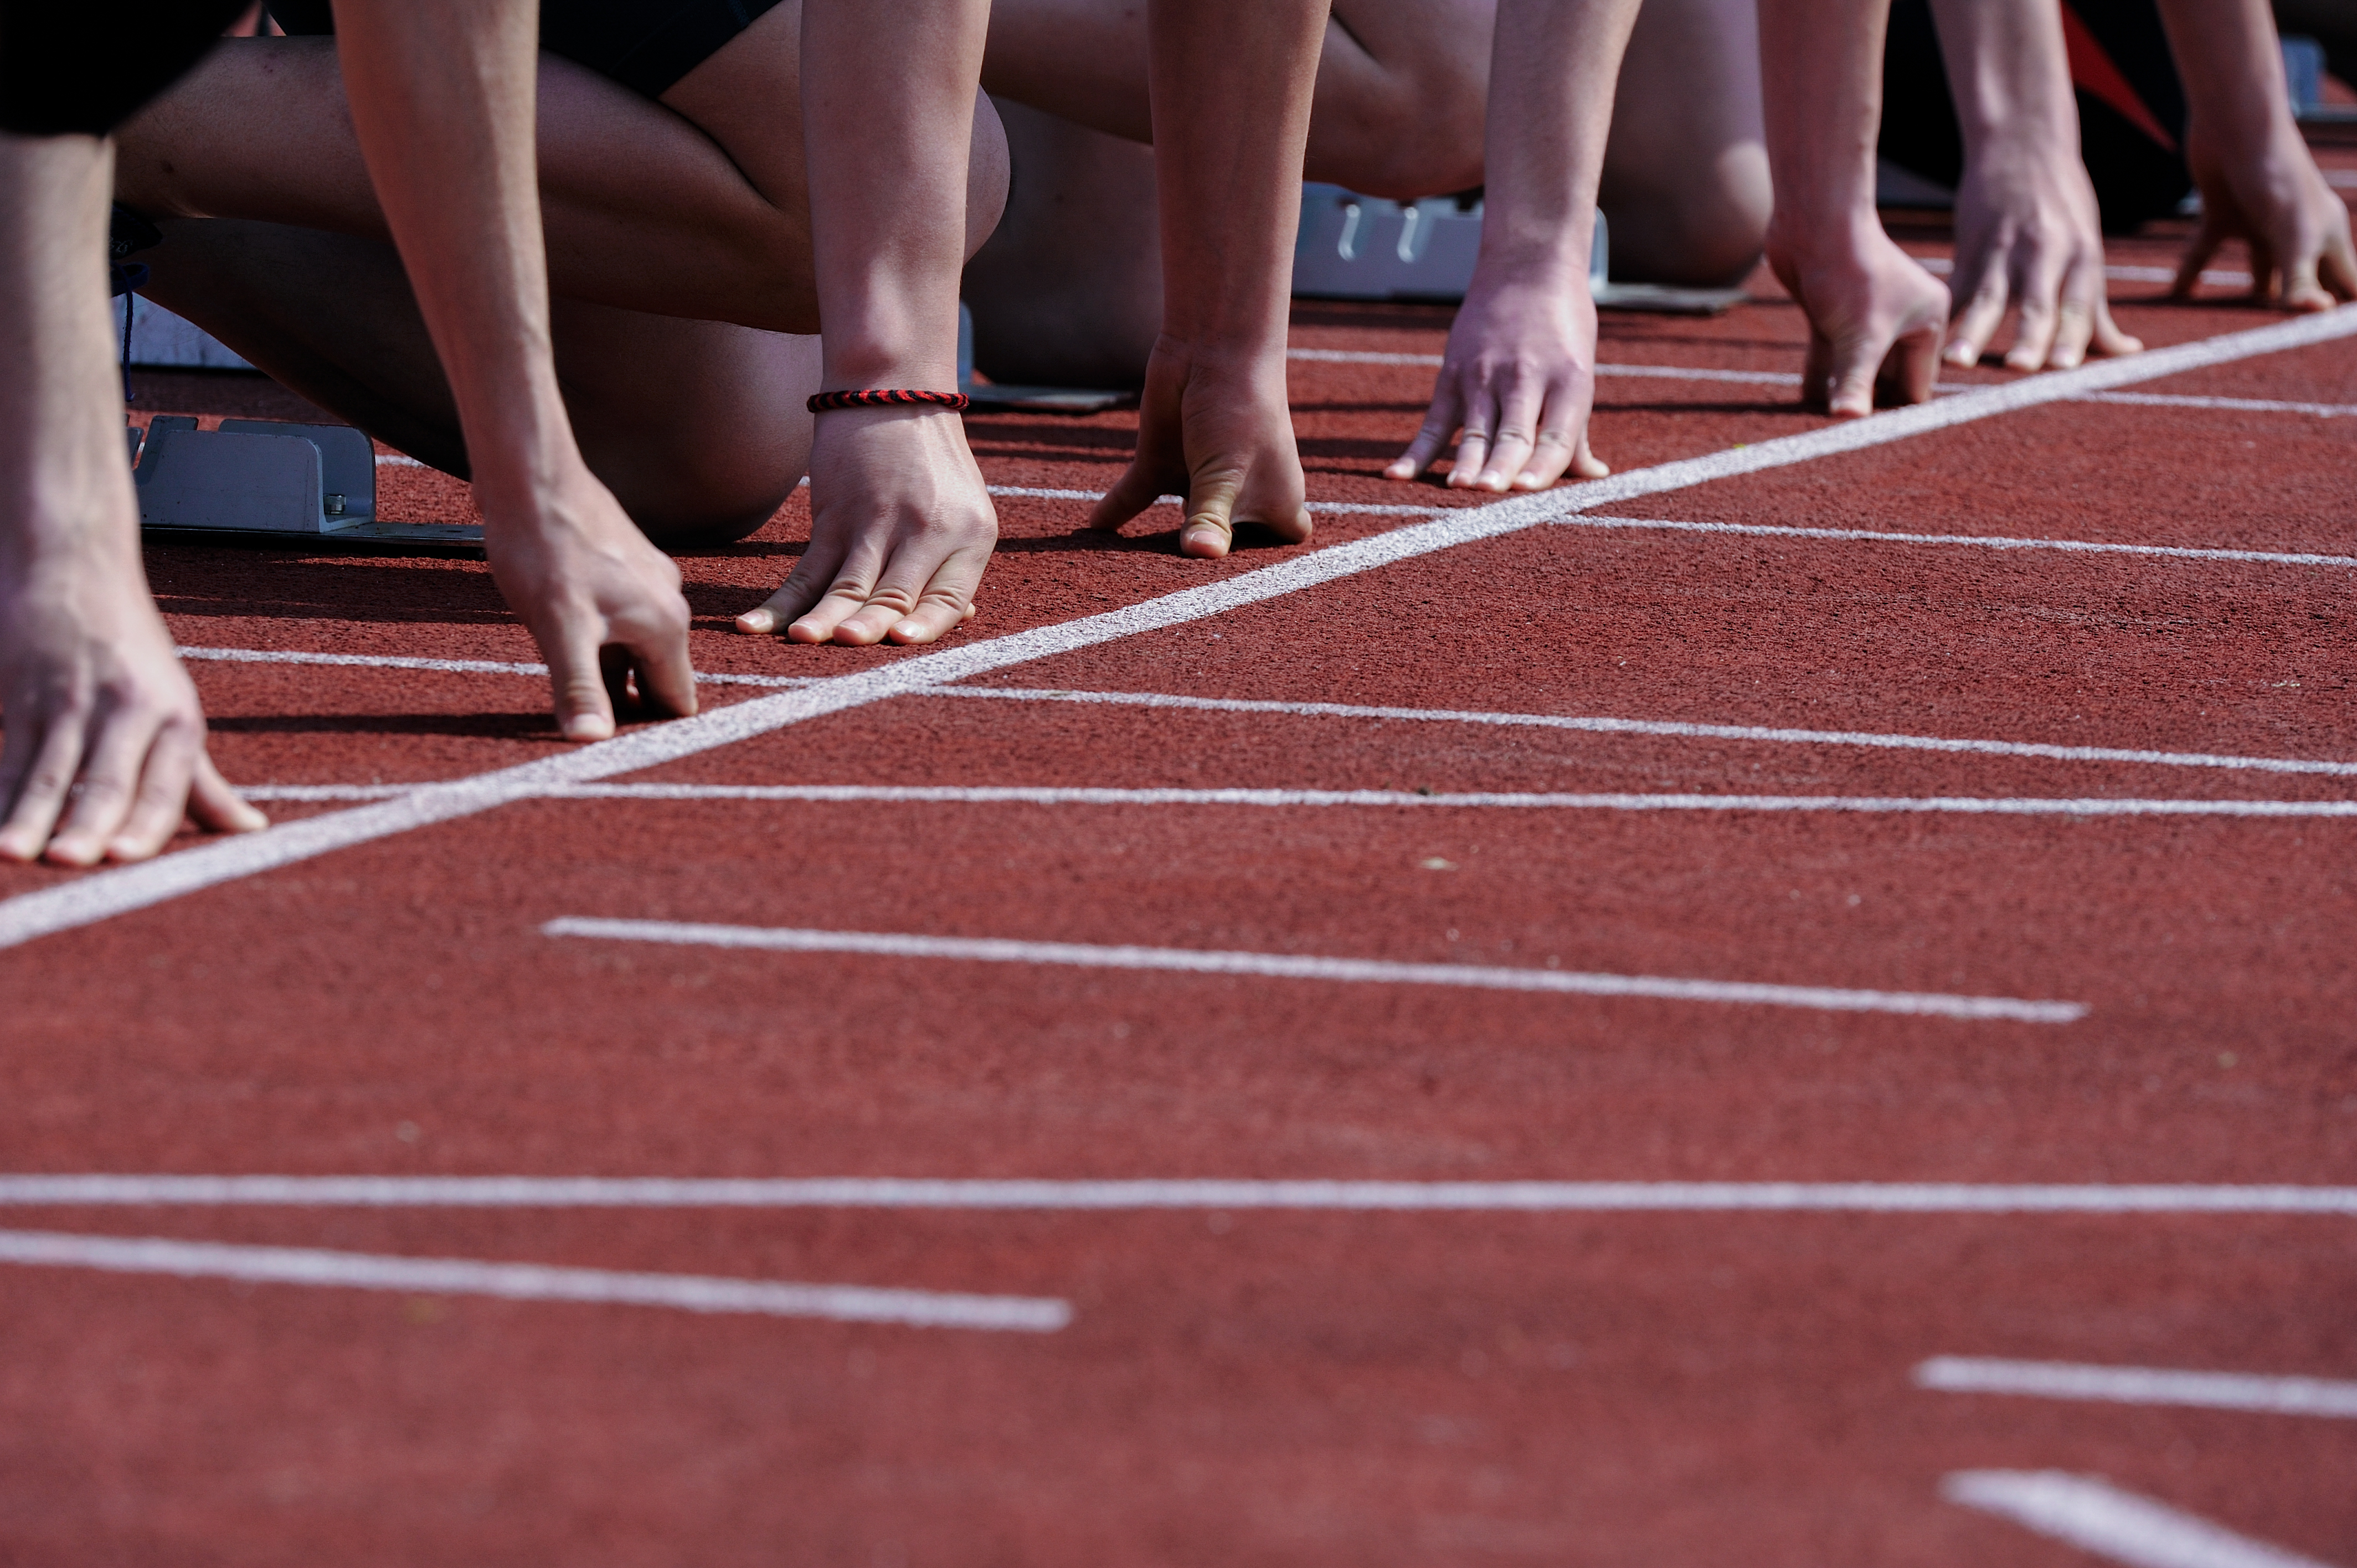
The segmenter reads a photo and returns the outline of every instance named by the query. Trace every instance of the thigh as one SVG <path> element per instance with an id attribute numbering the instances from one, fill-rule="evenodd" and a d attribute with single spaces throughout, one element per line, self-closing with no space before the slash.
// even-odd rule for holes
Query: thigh
<path id="1" fill-rule="evenodd" d="M 1598 198 L 1609 219 L 1615 276 L 1696 287 L 1738 282 L 1757 261 L 1771 207 L 1761 115 L 1754 0 L 1645 0 L 1622 64 Z"/>

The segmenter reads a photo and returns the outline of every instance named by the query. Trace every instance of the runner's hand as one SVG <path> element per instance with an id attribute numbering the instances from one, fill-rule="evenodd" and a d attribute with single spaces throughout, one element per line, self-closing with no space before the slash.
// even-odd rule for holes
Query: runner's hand
<path id="1" fill-rule="evenodd" d="M 898 644 L 930 643 L 969 619 L 998 533 L 995 510 L 956 413 L 945 409 L 845 408 L 819 417 L 811 456 L 812 541 L 786 582 L 764 605 L 737 618 L 738 631 L 766 635 L 782 627 L 796 642 L 870 645 L 888 638 Z"/>
<path id="2" fill-rule="evenodd" d="M 2206 133 L 2198 120 L 2188 131 L 2187 158 L 2202 197 L 2202 227 L 2180 264 L 2171 293 L 2180 298 L 2191 295 L 2203 269 L 2228 238 L 2241 238 L 2249 248 L 2255 300 L 2273 299 L 2294 310 L 2330 310 L 2338 302 L 2357 298 L 2357 252 L 2352 252 L 2349 207 L 2329 188 L 2297 133 L 2282 127 L 2255 148 L 2233 147 Z"/>
<path id="3" fill-rule="evenodd" d="M 1265 526 L 1290 544 L 1308 540 L 1314 525 L 1305 505 L 1306 489 L 1286 398 L 1282 350 L 1214 357 L 1166 335 L 1157 340 L 1150 359 L 1141 402 L 1138 446 L 1131 466 L 1090 514 L 1088 528 L 1114 532 L 1169 492 L 1187 498 L 1178 547 L 1182 554 L 1215 560 L 1229 553 L 1238 524 Z"/>
<path id="4" fill-rule="evenodd" d="M 505 597 L 531 631 L 551 671 L 556 717 L 566 740 L 599 741 L 614 734 L 617 711 L 635 704 L 674 714 L 693 714 L 698 707 L 686 637 L 690 618 L 676 564 L 646 539 L 601 483 L 579 467 L 535 499 L 505 506 L 476 489 L 485 510 L 487 550 L 493 575 Z"/>
<path id="5" fill-rule="evenodd" d="M 1999 145 L 1969 160 L 1956 196 L 1957 261 L 1951 285 L 1957 306 L 1943 357 L 1948 365 L 1972 368 L 1996 335 L 2010 306 L 2020 312 L 2005 364 L 2016 371 L 2076 368 L 2090 352 L 2111 357 L 2141 351 L 2142 342 L 2120 330 L 2109 317 L 2101 224 L 2094 191 L 2075 146 Z"/>
<path id="6" fill-rule="evenodd" d="M 1778 278 L 1803 307 L 1812 331 L 1804 371 L 1803 403 L 1842 417 L 1861 417 L 1873 412 L 1878 392 L 1883 402 L 1911 403 L 1928 402 L 1935 381 L 1939 350 L 1950 312 L 1950 292 L 1873 225 L 1806 252 L 1782 244 L 1771 231 L 1767 256 Z"/>
<path id="7" fill-rule="evenodd" d="M 0 715 L 5 715 L 5 746 L 0 746 L 0 857 L 86 867 L 105 859 L 132 862 L 154 855 L 188 817 L 210 830 L 247 832 L 267 826 L 266 819 L 226 785 L 206 754 L 204 717 L 192 683 L 174 655 L 168 635 L 148 596 L 135 547 L 115 560 L 98 549 L 33 563 L 0 584 Z"/>
<path id="8" fill-rule="evenodd" d="M 1585 277 L 1566 287 L 1553 279 L 1513 279 L 1494 284 L 1478 270 L 1468 296 L 1454 319 L 1426 422 L 1405 452 L 1383 471 L 1390 480 L 1414 480 L 1462 430 L 1448 482 L 1451 488 L 1538 490 L 1555 483 L 1567 471 L 1583 479 L 1602 478 L 1610 471 L 1589 449 L 1588 425 L 1595 389 L 1597 316 Z"/>

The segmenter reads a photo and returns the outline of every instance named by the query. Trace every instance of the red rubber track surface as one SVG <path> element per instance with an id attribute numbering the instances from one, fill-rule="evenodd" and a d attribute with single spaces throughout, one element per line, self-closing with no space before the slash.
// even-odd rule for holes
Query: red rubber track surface
<path id="1" fill-rule="evenodd" d="M 0 1172 L 199 1174 L 2357 1185 L 2357 817 L 2137 816 L 613 799 L 535 800 L 366 843 L 1 950 Z M 1943 1476 L 1988 1469 L 2091 1476 L 2292 1552 L 2357 1563 L 2357 1421 L 1929 1390 L 1911 1372 L 1935 1355 L 2357 1380 L 2357 1218 L 2336 1215 L 951 1211 L 940 1209 L 202 1207 L 0 1206 L 8 1229 L 1063 1299 L 1071 1326 L 1033 1335 L 0 1264 L 0 1563 L 2054 1563 L 2102 1560 L 1941 1497 Z M 2304 801 L 2357 799 L 2357 776 L 2038 755 L 2037 746 L 2352 763 L 2351 566 L 1602 526 L 1609 519 L 2350 555 L 2357 416 L 2093 401 L 2064 403 L 1632 502 L 980 677 L 979 686 L 1737 726 L 1701 736 L 1355 714 L 913 694 L 789 726 L 619 782 Z M 563 752 L 531 675 L 192 660 L 224 771 L 248 785 L 363 786 L 457 779 Z M 2071 1024 L 594 940 L 542 932 L 576 917 L 1175 948 L 2064 1001 L 2088 1009 Z M 523 662 L 537 657 L 479 563 L 157 545 L 147 564 L 176 638 L 189 647 Z M 952 646 L 1214 583 L 1418 519 L 1329 511 L 1312 545 L 1180 561 L 1169 508 L 1119 541 L 1075 533 L 1086 502 L 1006 495 L 983 613 Z M 1421 421 L 1432 367 L 1299 360 L 1292 389 L 1315 503 L 1459 508 L 1487 499 L 1376 477 Z M 1607 375 L 1595 445 L 1621 471 L 1819 428 L 1784 384 Z M 702 671 L 833 677 L 911 656 L 737 638 L 727 622 L 775 587 L 808 533 L 802 497 L 746 544 L 684 561 Z M 1607 317 L 1608 364 L 1791 373 L 1803 328 L 1762 273 L 1753 304 L 1715 320 Z M 1135 417 L 970 416 L 994 485 L 1099 491 L 1121 471 Z M 2348 338 L 2135 385 L 2134 394 L 2357 405 Z M 1301 304 L 1297 349 L 1437 355 L 1445 310 Z M 2282 320 L 2222 295 L 2186 306 L 2116 283 L 2121 323 L 2158 348 Z M 252 378 L 143 376 L 142 413 L 302 414 L 305 405 Z M 469 518 L 463 486 L 415 467 L 384 467 L 382 511 L 418 521 Z M 2007 742 L 1995 752 L 1837 744 L 1770 730 Z M 2115 264 L 2167 265 L 2168 235 L 2118 245 Z M 0 897 L 74 880 L 9 866 Z M 346 805 L 273 801 L 282 822 Z"/>

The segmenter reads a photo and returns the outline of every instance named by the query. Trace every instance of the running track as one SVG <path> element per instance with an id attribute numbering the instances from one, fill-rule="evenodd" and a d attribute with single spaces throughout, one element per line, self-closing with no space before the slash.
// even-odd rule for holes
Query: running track
<path id="1" fill-rule="evenodd" d="M 807 528 L 799 499 L 747 545 L 686 563 L 708 716 L 570 750 L 554 740 L 531 650 L 477 563 L 168 547 L 149 568 L 209 705 L 223 768 L 269 799 L 280 829 L 97 875 L 0 870 L 0 977 L 10 1020 L 0 1112 L 0 1563 L 1631 1563 L 2357 1564 L 2356 728 L 2349 681 L 2357 314 L 2294 322 L 2228 302 L 2168 306 L 2130 274 L 2116 306 L 2156 353 L 2062 377 L 1972 372 L 1932 408 L 1833 428 L 1792 406 L 1800 318 L 1773 296 L 1716 322 L 1609 318 L 1596 437 L 1615 478 L 1492 505 L 1373 477 L 1417 424 L 1446 317 L 1426 308 L 1298 307 L 1294 388 L 1319 536 L 1205 564 L 1171 556 L 1172 510 L 1118 543 L 1071 532 L 1126 454 L 1130 419 L 974 418 L 1006 536 L 978 620 L 936 650 L 797 650 L 726 631 L 783 573 Z M 150 377 L 145 412 L 299 412 L 251 381 Z M 449 481 L 388 464 L 393 516 L 465 517 Z"/>

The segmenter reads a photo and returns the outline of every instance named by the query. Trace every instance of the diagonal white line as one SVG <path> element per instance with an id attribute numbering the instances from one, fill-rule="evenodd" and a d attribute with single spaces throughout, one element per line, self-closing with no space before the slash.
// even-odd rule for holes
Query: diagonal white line
<path id="1" fill-rule="evenodd" d="M 365 842 L 481 812 L 554 784 L 587 782 L 653 767 L 817 717 L 1021 663 L 1195 620 L 1422 555 L 1512 533 L 1579 510 L 1884 445 L 2057 401 L 2206 366 L 2330 341 L 2357 333 L 2357 306 L 1974 392 L 1938 402 L 1555 490 L 1514 497 L 1305 554 L 1106 613 L 898 660 L 879 668 L 637 731 L 568 753 L 369 805 L 221 841 L 22 895 L 0 903 L 0 949 L 88 924 Z"/>
<path id="2" fill-rule="evenodd" d="M 2087 393 L 2083 401 L 2129 405 L 2171 407 L 2238 412 L 2299 413 L 2328 418 L 2357 414 L 2357 405 L 2225 397 L 2118 392 Z"/>
<path id="3" fill-rule="evenodd" d="M 1959 1357 L 1937 1357 L 1921 1363 L 1913 1372 L 1918 1386 L 1944 1391 L 2006 1394 L 2071 1400 L 2183 1406 L 2306 1416 L 2357 1418 L 2357 1380 Z"/>
<path id="4" fill-rule="evenodd" d="M 1174 694 L 952 685 L 915 693 L 926 697 L 1060 703 L 1390 721 L 1425 722 L 1558 729 L 1578 732 L 2013 757 L 2073 762 L 2109 762 L 2357 778 L 2357 762 L 2160 751 L 1868 732 L 1847 732 L 1590 716 L 1410 708 L 1247 699 L 1205 698 Z"/>
<path id="5" fill-rule="evenodd" d="M 509 1299 L 654 1305 L 706 1313 L 737 1313 L 939 1327 L 1049 1332 L 1068 1326 L 1072 1311 L 1064 1300 L 699 1276 L 359 1253 L 335 1251 L 30 1231 L 0 1231 L 0 1263 L 427 1294 L 483 1295 Z"/>
<path id="6" fill-rule="evenodd" d="M 2212 1215 L 2357 1219 L 2357 1187 L 2262 1186 L 1614 1181 L 1406 1181 L 1199 1179 L 963 1179 L 883 1177 L 740 1178 L 553 1176 L 220 1176 L 106 1174 L 0 1175 L 0 1206 L 125 1206 L 431 1208 L 818 1208 L 1071 1212 L 1137 1212 L 1202 1209 L 1420 1213 L 1806 1213 L 1984 1215 Z"/>
<path id="7" fill-rule="evenodd" d="M 2215 817 L 2261 819 L 2357 818 L 2357 800 L 2257 800 L 1942 797 L 1911 798 L 1674 794 L 1446 792 L 1243 789 L 953 786 L 747 785 L 663 783 L 590 783 L 550 788 L 536 798 L 551 800 L 940 804 L 1135 807 L 1197 806 L 1268 808 L 1417 808 L 1702 812 L 1945 814 L 2076 818 L 2145 817 Z M 393 799 L 423 787 L 414 784 L 247 786 L 241 791 L 251 800 L 311 802 Z"/>
<path id="8" fill-rule="evenodd" d="M 420 671 L 438 672 L 504 674 L 529 677 L 545 677 L 549 671 L 545 663 L 460 660 L 387 655 L 339 654 L 271 650 L 255 650 L 178 646 L 174 652 L 183 660 L 253 664 L 281 664 Z M 772 688 L 795 688 L 811 684 L 813 678 L 784 677 L 700 671 L 694 676 L 698 683 L 741 684 Z"/>
<path id="9" fill-rule="evenodd" d="M 565 918 L 543 925 L 544 935 L 794 952 L 851 952 L 874 956 L 1236 975 L 1374 984 L 1420 984 L 1547 993 L 1637 997 L 1689 1002 L 2053 1024 L 2074 1022 L 2088 1011 L 2084 1004 L 2047 1001 L 1439 963 L 1411 963 L 1266 953 L 615 919 Z"/>
<path id="10" fill-rule="evenodd" d="M 2031 1530 L 2133 1568 L 2328 1568 L 2319 1561 L 2233 1532 L 2211 1521 L 2094 1479 L 2057 1472 L 1974 1471 L 1951 1474 L 1943 1480 L 1942 1492 L 1950 1501 L 2005 1518 Z"/>

